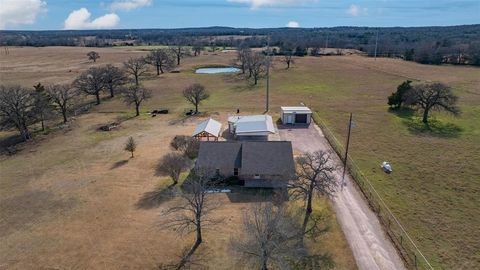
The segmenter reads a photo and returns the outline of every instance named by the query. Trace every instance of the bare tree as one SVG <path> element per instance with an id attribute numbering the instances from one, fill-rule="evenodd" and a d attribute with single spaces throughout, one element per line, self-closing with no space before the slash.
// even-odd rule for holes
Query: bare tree
<path id="1" fill-rule="evenodd" d="M 287 65 L 286 69 L 289 69 L 290 67 L 290 65 L 294 64 L 294 61 L 293 56 L 295 53 L 294 46 L 287 46 L 284 48 L 282 48 L 283 57 L 282 62 L 283 62 Z"/>
<path id="2" fill-rule="evenodd" d="M 422 120 L 424 124 L 428 125 L 428 118 L 430 110 L 443 110 L 451 113 L 455 115 L 459 115 L 460 111 L 456 104 L 459 97 L 453 94 L 452 90 L 449 86 L 442 83 L 432 83 L 430 84 L 422 84 L 413 86 L 410 90 L 405 93 L 406 97 L 405 104 L 414 106 L 423 110 L 423 116 Z"/>
<path id="3" fill-rule="evenodd" d="M 43 85 L 40 83 L 36 84 L 38 85 L 34 85 L 34 94 L 33 92 L 34 100 L 34 111 L 38 121 L 40 121 L 42 130 L 43 132 L 45 129 L 45 121 L 52 113 L 52 105 Z"/>
<path id="4" fill-rule="evenodd" d="M 170 47 L 171 52 L 176 56 L 177 61 L 177 65 L 180 65 L 181 61 L 181 59 L 190 54 L 188 48 L 182 45 L 179 44 L 172 47 Z"/>
<path id="5" fill-rule="evenodd" d="M 174 64 L 174 60 L 173 57 L 169 51 L 165 49 L 157 49 L 152 51 L 151 51 L 145 59 L 146 62 L 151 65 L 155 67 L 157 71 L 157 75 L 163 74 L 164 72 L 169 70 L 173 68 Z"/>
<path id="6" fill-rule="evenodd" d="M 137 144 L 133 138 L 134 137 L 129 137 L 126 143 L 125 144 L 124 150 L 130 152 L 131 154 L 131 158 L 135 157 L 134 156 L 134 151 L 136 150 Z"/>
<path id="7" fill-rule="evenodd" d="M 29 90 L 17 85 L 13 86 L 6 86 L 0 85 L 0 126 L 5 128 L 14 127 L 20 132 L 20 134 L 25 141 L 31 138 L 31 135 L 28 127 L 36 120 L 34 108 L 35 102 L 34 98 Z"/>
<path id="8" fill-rule="evenodd" d="M 100 56 L 97 52 L 93 51 L 91 51 L 88 53 L 87 54 L 88 59 L 94 61 L 92 62 L 96 62 L 96 60 L 100 58 Z"/>
<path id="9" fill-rule="evenodd" d="M 289 187 L 292 191 L 292 198 L 305 200 L 306 206 L 302 230 L 305 234 L 308 231 L 307 226 L 313 210 L 312 207 L 312 202 L 314 195 L 326 195 L 330 196 L 334 194 L 338 185 L 334 173 L 337 169 L 337 166 L 333 164 L 331 155 L 333 153 L 322 151 L 321 150 L 311 153 L 307 153 L 297 157 L 296 162 L 298 166 L 297 173 L 297 179 L 289 184 Z"/>
<path id="10" fill-rule="evenodd" d="M 55 106 L 58 111 L 62 114 L 64 123 L 68 121 L 67 117 L 67 113 L 73 104 L 71 103 L 78 94 L 78 91 L 70 85 L 64 84 L 61 85 L 57 84 L 55 85 L 51 85 L 47 86 L 46 90 L 49 97 L 51 101 Z"/>
<path id="11" fill-rule="evenodd" d="M 94 95 L 96 98 L 96 103 L 97 105 L 101 103 L 100 98 L 100 93 L 105 90 L 106 85 L 105 82 L 105 72 L 103 68 L 96 67 L 92 67 L 84 72 L 74 81 L 73 86 L 87 95 Z"/>
<path id="12" fill-rule="evenodd" d="M 138 86 L 139 84 L 139 78 L 147 72 L 147 64 L 144 59 L 145 58 L 142 57 L 138 58 L 131 58 L 123 63 L 126 70 L 126 72 L 134 77 L 135 84 Z"/>
<path id="13" fill-rule="evenodd" d="M 250 48 L 249 47 L 241 46 L 243 47 L 239 47 L 237 53 L 237 59 L 239 62 L 240 63 L 239 66 L 242 71 L 242 74 L 246 74 L 245 73 L 248 68 L 248 62 L 251 56 L 252 52 Z"/>
<path id="14" fill-rule="evenodd" d="M 204 46 L 203 45 L 202 46 L 200 42 L 196 42 L 193 46 L 192 48 L 194 55 L 195 56 L 196 56 L 200 55 L 203 50 L 204 50 Z"/>
<path id="15" fill-rule="evenodd" d="M 109 91 L 112 98 L 114 97 L 116 91 L 118 91 L 120 87 L 126 83 L 126 76 L 125 72 L 121 69 L 110 64 L 108 64 L 103 68 L 104 74 L 104 78 L 105 86 Z"/>
<path id="16" fill-rule="evenodd" d="M 170 176 L 173 182 L 173 185 L 177 185 L 181 172 L 186 170 L 190 164 L 189 160 L 181 154 L 177 153 L 169 153 L 161 159 L 157 168 L 157 173 L 160 175 L 166 175 Z"/>
<path id="17" fill-rule="evenodd" d="M 198 107 L 202 101 L 208 99 L 210 95 L 209 94 L 203 85 L 196 83 L 195 83 L 184 89 L 183 94 L 186 100 L 190 102 L 191 104 L 195 106 L 195 114 L 199 113 L 198 112 Z"/>
<path id="18" fill-rule="evenodd" d="M 267 69 L 267 65 L 269 60 L 264 54 L 260 53 L 254 53 L 249 57 L 248 62 L 248 66 L 250 73 L 251 77 L 253 77 L 254 83 L 254 85 L 256 85 L 259 79 L 265 76 L 266 74 Z"/>
<path id="19" fill-rule="evenodd" d="M 143 87 L 135 85 L 134 85 L 127 87 L 123 92 L 124 101 L 127 105 L 131 105 L 134 104 L 136 112 L 136 116 L 139 116 L 140 112 L 139 111 L 140 106 L 143 101 L 148 99 L 152 97 L 151 91 Z"/>
<path id="20" fill-rule="evenodd" d="M 243 221 L 243 234 L 231 239 L 232 248 L 235 253 L 240 255 L 239 258 L 244 262 L 249 262 L 252 268 L 266 270 L 270 268 L 281 269 L 289 269 L 289 263 L 306 255 L 306 252 L 301 241 L 302 231 L 298 224 L 289 214 L 286 210 L 285 206 L 275 206 L 271 203 L 258 203 L 248 210 L 244 212 Z"/>
<path id="21" fill-rule="evenodd" d="M 195 232 L 196 238 L 194 245 L 190 249 L 184 256 L 179 264 L 178 263 L 177 269 L 182 269 L 190 260 L 192 256 L 203 240 L 203 231 L 210 226 L 219 222 L 219 220 L 213 219 L 210 216 L 211 212 L 215 210 L 218 206 L 217 202 L 209 199 L 209 194 L 208 189 L 212 187 L 213 184 L 209 176 L 200 172 L 195 172 L 185 181 L 183 191 L 179 193 L 181 201 L 165 211 L 164 214 L 167 219 L 165 220 L 164 227 L 168 228 L 172 228 L 180 234 L 187 234 Z"/>

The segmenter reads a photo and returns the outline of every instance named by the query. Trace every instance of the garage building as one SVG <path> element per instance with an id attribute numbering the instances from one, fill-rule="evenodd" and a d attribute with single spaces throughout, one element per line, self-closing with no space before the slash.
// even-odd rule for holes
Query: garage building
<path id="1" fill-rule="evenodd" d="M 295 107 L 281 107 L 281 119 L 283 124 L 310 124 L 312 111 L 307 107 L 303 106 L 299 106 Z"/>

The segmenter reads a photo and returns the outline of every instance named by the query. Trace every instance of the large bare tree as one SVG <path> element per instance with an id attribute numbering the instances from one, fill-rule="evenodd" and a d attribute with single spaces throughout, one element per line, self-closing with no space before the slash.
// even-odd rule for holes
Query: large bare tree
<path id="1" fill-rule="evenodd" d="M 31 91 L 18 85 L 10 86 L 6 86 L 0 85 L 0 127 L 15 127 L 25 141 L 30 139 L 31 135 L 29 131 L 29 126 L 36 120 L 34 107 L 35 101 Z"/>
<path id="2" fill-rule="evenodd" d="M 267 72 L 267 64 L 268 66 L 270 60 L 262 53 L 254 53 L 250 55 L 250 56 L 247 63 L 248 63 L 249 75 L 253 78 L 254 84 L 255 85 L 257 84 L 259 79 L 265 76 Z"/>
<path id="3" fill-rule="evenodd" d="M 139 57 L 141 58 L 131 58 L 124 62 L 124 66 L 127 73 L 133 76 L 135 84 L 138 86 L 139 84 L 139 78 L 147 72 L 147 63 L 143 57 Z"/>
<path id="4" fill-rule="evenodd" d="M 326 195 L 330 196 L 334 194 L 338 185 L 335 175 L 337 167 L 332 160 L 332 153 L 323 151 L 322 150 L 311 153 L 306 153 L 296 158 L 297 168 L 297 179 L 289 184 L 291 191 L 292 198 L 304 200 L 306 205 L 304 218 L 302 228 L 303 233 L 308 231 L 307 226 L 313 210 L 312 207 L 312 202 L 315 195 Z"/>
<path id="5" fill-rule="evenodd" d="M 218 203 L 210 198 L 211 193 L 208 192 L 209 188 L 214 187 L 210 177 L 206 174 L 197 171 L 192 173 L 190 177 L 184 182 L 183 189 L 179 194 L 181 201 L 163 212 L 166 219 L 163 225 L 167 228 L 172 228 L 180 234 L 187 234 L 195 232 L 195 242 L 188 252 L 184 255 L 176 269 L 182 269 L 185 265 L 189 263 L 193 254 L 203 241 L 203 231 L 207 228 L 219 222 L 220 220 L 212 218 L 210 214 L 218 207 Z"/>
<path id="6" fill-rule="evenodd" d="M 192 49 L 195 57 L 196 56 L 197 56 L 201 54 L 201 53 L 204 49 L 204 47 L 200 42 L 196 42 L 192 47 Z"/>
<path id="7" fill-rule="evenodd" d="M 173 182 L 173 185 L 177 185 L 181 172 L 187 170 L 190 162 L 185 156 L 179 153 L 169 153 L 162 158 L 159 163 L 157 167 L 157 173 L 160 175 L 166 175 L 170 176 Z"/>
<path id="8" fill-rule="evenodd" d="M 253 269 L 257 269 L 266 270 L 271 268 L 276 269 L 289 269 L 289 263 L 303 257 L 306 253 L 301 240 L 302 236 L 302 231 L 295 219 L 291 217 L 284 206 L 275 206 L 271 202 L 266 203 L 258 203 L 243 213 L 243 233 L 238 236 L 231 239 L 232 250 L 238 255 L 242 262 L 248 262 Z"/>
<path id="9" fill-rule="evenodd" d="M 209 94 L 203 85 L 196 83 L 195 83 L 184 89 L 183 94 L 186 100 L 190 102 L 191 104 L 195 106 L 195 114 L 199 113 L 198 112 L 198 107 L 202 101 L 206 99 L 210 96 Z"/>
<path id="10" fill-rule="evenodd" d="M 141 86 L 134 85 L 127 87 L 123 92 L 124 102 L 128 105 L 132 105 L 132 103 L 135 107 L 136 115 L 137 116 L 141 115 L 139 109 L 142 102 L 152 97 L 152 95 L 151 91 Z"/>
<path id="11" fill-rule="evenodd" d="M 96 97 L 96 103 L 97 105 L 101 103 L 100 97 L 100 93 L 105 90 L 106 86 L 105 81 L 105 69 L 98 67 L 92 67 L 88 69 L 88 70 L 84 72 L 74 81 L 73 86 L 87 95 L 92 95 Z"/>
<path id="12" fill-rule="evenodd" d="M 185 57 L 186 56 L 190 55 L 190 52 L 188 48 L 187 47 L 180 44 L 177 44 L 177 45 L 170 47 L 171 52 L 176 56 L 177 64 L 178 65 L 180 65 L 181 61 L 181 59 Z"/>
<path id="13" fill-rule="evenodd" d="M 94 61 L 92 62 L 96 62 L 96 60 L 100 58 L 100 56 L 97 52 L 93 51 L 91 51 L 88 53 L 87 54 L 88 59 Z"/>
<path id="14" fill-rule="evenodd" d="M 103 69 L 104 73 L 104 77 L 105 87 L 109 90 L 111 98 L 112 97 L 114 97 L 116 92 L 120 89 L 121 86 L 125 84 L 127 79 L 124 70 L 121 69 L 110 64 L 107 64 Z"/>
<path id="15" fill-rule="evenodd" d="M 237 59 L 239 63 L 239 66 L 242 71 L 242 75 L 243 73 L 244 75 L 247 70 L 249 65 L 248 65 L 252 52 L 250 48 L 245 46 L 242 46 L 238 48 L 237 55 Z"/>
<path id="16" fill-rule="evenodd" d="M 414 85 L 410 90 L 405 93 L 406 97 L 405 104 L 407 105 L 411 105 L 423 110 L 423 116 L 422 120 L 424 124 L 428 125 L 428 120 L 430 110 L 443 110 L 451 113 L 457 115 L 461 112 L 456 104 L 459 97 L 453 94 L 451 87 L 442 83 L 431 83 L 429 84 L 424 84 Z"/>
<path id="17" fill-rule="evenodd" d="M 67 123 L 68 119 L 67 116 L 68 110 L 72 107 L 74 98 L 78 95 L 78 90 L 68 84 L 56 84 L 47 86 L 46 90 L 49 97 L 51 101 L 55 106 L 56 110 L 60 112 L 63 118 L 63 123 Z"/>
<path id="18" fill-rule="evenodd" d="M 163 74 L 164 72 L 169 70 L 173 68 L 174 64 L 174 60 L 172 55 L 169 50 L 165 49 L 157 49 L 152 51 L 151 51 L 145 59 L 146 62 L 151 65 L 155 67 L 157 71 L 157 75 Z"/>

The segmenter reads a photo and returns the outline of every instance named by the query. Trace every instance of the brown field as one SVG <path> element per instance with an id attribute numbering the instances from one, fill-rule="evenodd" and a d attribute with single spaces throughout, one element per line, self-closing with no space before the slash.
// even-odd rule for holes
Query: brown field
<path id="1" fill-rule="evenodd" d="M 353 111 L 356 126 L 353 130 L 350 154 L 436 269 L 476 269 L 480 267 L 480 235 L 474 232 L 480 221 L 480 74 L 480 69 L 466 66 L 432 66 L 392 59 L 374 59 L 353 55 L 349 56 L 309 57 L 299 58 L 291 70 L 285 70 L 282 62 L 276 61 L 271 80 L 271 114 L 277 118 L 279 106 L 306 103 L 318 112 L 341 142 L 345 142 L 348 114 Z M 107 135 L 94 132 L 94 126 L 132 111 L 118 98 L 104 102 L 87 115 L 78 117 L 72 130 L 37 137 L 36 142 L 12 157 L 3 157 L 0 163 L 2 177 L 0 181 L 0 214 L 9 218 L 2 218 L 0 225 L 1 240 L 9 244 L 0 247 L 0 262 L 7 261 L 9 266 L 24 266 L 36 264 L 46 267 L 75 265 L 74 259 L 98 268 L 101 262 L 116 268 L 141 265 L 152 266 L 173 256 L 189 243 L 159 229 L 155 224 L 160 218 L 160 207 L 143 211 L 134 207 L 142 195 L 168 180 L 154 176 L 153 169 L 157 160 L 170 149 L 165 145 L 174 134 L 187 134 L 192 131 L 195 120 L 169 125 L 167 119 L 143 117 L 125 122 L 120 130 Z M 166 108 L 174 111 L 170 117 L 178 119 L 183 111 L 190 107 L 181 96 L 182 89 L 194 81 L 204 84 L 211 93 L 211 97 L 200 109 L 221 119 L 236 111 L 262 113 L 264 109 L 264 83 L 254 88 L 236 75 L 197 75 L 192 72 L 195 67 L 218 64 L 227 65 L 233 61 L 235 54 L 217 52 L 186 59 L 181 67 L 182 72 L 165 74 L 158 77 L 151 74 L 144 79 L 144 85 L 154 91 L 154 97 L 145 104 L 144 110 Z M 85 55 L 90 48 L 12 48 L 10 56 L 0 55 L 0 79 L 2 83 L 17 83 L 27 86 L 39 83 L 70 82 L 81 72 L 94 64 L 88 62 Z M 456 118 L 443 113 L 433 112 L 434 131 L 423 132 L 414 117 L 408 114 L 388 112 L 385 98 L 405 79 L 416 81 L 440 81 L 450 84 L 458 96 L 462 114 Z M 331 253 L 339 269 L 349 268 L 354 261 L 336 224 L 320 245 Z M 128 57 L 147 54 L 134 48 L 96 49 L 102 57 L 95 66 L 110 63 L 118 65 Z M 216 230 L 223 240 L 209 237 L 204 247 L 215 247 L 212 261 L 225 260 L 227 235 L 239 229 L 229 226 L 222 226 Z M 135 135 L 140 141 L 138 157 L 115 169 L 110 169 L 112 165 L 127 158 L 120 147 L 128 135 Z M 223 212 L 232 214 L 232 220 L 239 220 L 240 209 L 248 204 L 226 203 Z M 394 173 L 387 175 L 382 173 L 379 166 L 384 159 L 393 163 Z M 322 201 L 322 208 L 331 211 L 329 205 Z M 220 194 L 218 200 L 229 200 Z"/>
<path id="2" fill-rule="evenodd" d="M 258 91 L 235 78 L 220 76 L 198 76 L 190 72 L 193 67 L 208 64 L 228 64 L 234 55 L 219 54 L 186 59 L 180 74 L 165 74 L 159 78 L 149 74 L 144 84 L 154 91 L 154 97 L 146 103 L 146 108 L 169 108 L 173 114 L 151 118 L 146 115 L 123 122 L 119 129 L 106 133 L 96 131 L 98 125 L 113 121 L 128 114 L 132 109 L 124 106 L 120 99 L 108 100 L 88 113 L 75 118 L 70 127 L 43 135 L 39 133 L 33 141 L 19 147 L 21 151 L 13 156 L 0 156 L 0 269 L 154 269 L 161 263 L 176 262 L 182 250 L 193 243 L 191 236 L 181 237 L 171 230 L 161 229 L 162 211 L 175 201 L 160 202 L 159 190 L 168 183 L 169 179 L 155 175 L 155 167 L 159 159 L 170 151 L 169 142 L 176 134 L 191 134 L 199 118 L 182 120 L 181 114 L 188 106 L 182 99 L 180 92 L 188 84 L 198 81 L 205 83 L 212 93 L 212 98 L 206 103 L 207 113 L 225 121 L 228 111 L 236 110 L 236 99 L 217 96 L 217 92 L 223 94 L 232 82 L 239 87 L 234 90 L 248 106 L 241 106 L 242 111 L 263 111 L 257 96 Z M 82 71 L 93 65 L 86 61 L 85 54 L 92 49 L 84 48 L 13 48 L 9 56 L 0 58 L 0 78 L 3 83 L 16 83 L 28 86 L 41 82 L 45 84 L 71 81 Z M 254 195 L 240 192 L 231 195 L 216 194 L 212 197 L 222 205 L 213 215 L 225 221 L 207 231 L 198 254 L 204 259 L 200 268 L 217 269 L 249 269 L 230 257 L 229 239 L 241 231 L 241 213 L 257 199 Z M 328 201 L 323 198 L 316 203 L 316 211 L 327 216 L 326 224 L 331 230 L 318 238 L 316 243 L 308 243 L 312 253 L 326 255 L 334 261 L 333 269 L 356 269 L 354 260 Z M 146 52 L 124 49 L 95 49 L 102 55 L 97 65 L 108 63 L 119 64 L 129 57 L 142 55 Z M 133 136 L 139 145 L 133 159 L 122 149 L 127 136 Z M 2 132 L 3 139 L 14 132 Z"/>

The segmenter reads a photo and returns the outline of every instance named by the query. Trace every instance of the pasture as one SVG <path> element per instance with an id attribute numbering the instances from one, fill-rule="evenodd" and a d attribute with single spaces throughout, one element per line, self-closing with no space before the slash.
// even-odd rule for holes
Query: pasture
<path id="1" fill-rule="evenodd" d="M 170 233 L 158 229 L 155 225 L 159 218 L 159 208 L 139 209 L 134 206 L 143 195 L 167 180 L 154 176 L 153 169 L 157 160 L 169 150 L 166 143 L 176 134 L 187 134 L 193 130 L 195 120 L 178 121 L 182 112 L 191 107 L 183 100 L 181 92 L 187 85 L 197 82 L 206 86 L 212 95 L 199 109 L 222 119 L 236 111 L 260 113 L 264 111 L 264 84 L 253 87 L 237 75 L 216 75 L 194 74 L 194 68 L 207 65 L 230 65 L 235 57 L 234 53 L 208 53 L 184 59 L 179 73 L 169 73 L 156 77 L 153 72 L 142 80 L 144 85 L 153 91 L 154 97 L 145 104 L 143 110 L 167 108 L 173 112 L 172 119 L 140 118 L 126 121 L 114 135 L 98 135 L 93 127 L 131 111 L 117 98 L 106 101 L 88 114 L 78 117 L 70 131 L 60 131 L 43 136 L 15 156 L 2 158 L 0 162 L 1 178 L 1 215 L 5 217 L 0 225 L 2 242 L 8 243 L 0 247 L 1 261 L 7 261 L 8 266 L 70 266 L 81 262 L 86 268 L 102 264 L 123 267 L 143 265 L 150 267 L 176 255 L 184 245 Z M 352 131 L 350 151 L 352 157 L 411 235 L 418 246 L 436 269 L 472 269 L 480 267 L 480 237 L 474 230 L 480 222 L 480 69 L 460 66 L 431 66 L 391 59 L 374 59 L 353 55 L 349 56 L 309 57 L 299 58 L 288 71 L 277 58 L 271 77 L 271 115 L 278 117 L 279 106 L 305 103 L 317 111 L 341 141 L 345 141 L 348 115 L 352 111 L 356 127 Z M 95 64 L 88 62 L 85 55 L 91 48 L 48 47 L 44 48 L 12 48 L 9 55 L 0 57 L 0 79 L 2 83 L 16 83 L 29 86 L 39 83 L 69 82 L 90 66 L 111 63 L 118 65 L 129 57 L 147 54 L 134 48 L 95 49 L 102 56 Z M 440 81 L 451 85 L 458 96 L 462 113 L 458 118 L 434 111 L 432 131 L 423 130 L 414 114 L 405 111 L 398 113 L 388 111 L 386 99 L 399 83 L 408 79 L 416 81 Z M 320 243 L 333 257 L 339 270 L 351 267 L 353 260 L 337 224 L 333 221 L 332 229 Z M 129 156 L 120 148 L 128 135 L 137 136 L 140 146 L 138 157 L 117 168 L 111 169 L 114 164 Z M 223 236 L 209 240 L 204 246 L 213 248 L 213 255 L 226 254 L 227 235 L 239 229 L 223 225 L 217 232 Z M 218 199 L 226 202 L 220 214 L 230 215 L 231 224 L 240 224 L 241 210 L 246 204 L 228 203 L 228 198 L 220 194 Z M 383 173 L 379 165 L 385 160 L 392 162 L 394 172 L 389 175 Z M 323 201 L 321 208 L 334 217 L 327 202 Z"/>
<path id="2" fill-rule="evenodd" d="M 148 101 L 144 109 L 169 108 L 172 113 L 153 118 L 145 114 L 137 118 L 124 121 L 119 128 L 110 132 L 97 131 L 99 125 L 127 118 L 131 115 L 131 108 L 127 108 L 120 99 L 106 100 L 86 114 L 77 116 L 69 127 L 46 134 L 37 133 L 35 140 L 19 147 L 20 151 L 12 156 L 2 155 L 0 161 L 0 240 L 0 269 L 7 268 L 25 269 L 38 268 L 129 269 L 133 268 L 156 269 L 159 264 L 177 263 L 183 250 L 193 243 L 192 236 L 179 237 L 173 230 L 161 228 L 163 211 L 177 200 L 166 200 L 161 191 L 172 180 L 156 175 L 155 169 L 161 157 L 172 151 L 168 144 L 176 134 L 192 134 L 196 123 L 205 118 L 183 118 L 183 111 L 190 107 L 181 98 L 181 90 L 196 79 L 192 67 L 205 64 L 228 64 L 230 60 L 222 55 L 211 58 L 206 55 L 200 59 L 189 58 L 179 74 L 165 74 L 157 78 L 153 73 L 145 78 L 145 85 L 154 91 L 154 98 Z M 20 83 L 27 86 L 38 81 L 43 83 L 68 82 L 92 64 L 82 58 L 89 50 L 75 48 L 12 49 L 15 60 L 21 55 L 27 59 L 14 68 L 2 57 L 1 83 Z M 243 211 L 260 199 L 254 194 L 243 191 L 230 194 L 214 194 L 212 198 L 222 206 L 213 213 L 215 218 L 223 219 L 222 223 L 205 231 L 204 242 L 197 251 L 201 259 L 199 269 L 249 269 L 246 265 L 233 259 L 230 247 L 231 236 L 241 233 Z M 356 269 L 352 254 L 337 223 L 329 201 L 324 198 L 315 203 L 315 212 L 325 217 L 322 226 L 329 227 L 328 232 L 319 236 L 316 242 L 306 242 L 311 254 L 320 255 L 324 266 L 335 269 Z M 119 65 L 130 56 L 138 56 L 146 53 L 119 49 L 99 50 L 101 57 L 96 66 L 109 62 Z M 122 148 L 128 136 L 133 136 L 139 144 L 133 160 Z M 214 110 L 212 104 L 206 102 L 207 114 L 226 122 L 227 108 Z M 225 81 L 217 89 L 211 89 L 213 102 L 217 98 L 215 92 L 222 87 L 227 87 L 231 82 Z M 2 140 L 14 132 L 1 132 Z M 214 75 L 218 80 L 224 77 Z"/>

